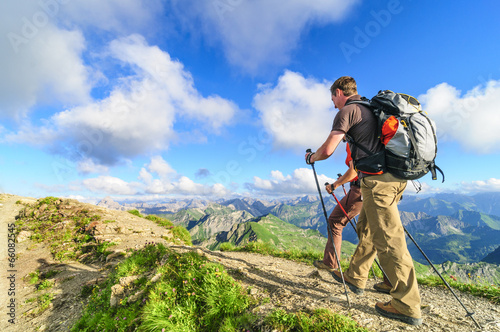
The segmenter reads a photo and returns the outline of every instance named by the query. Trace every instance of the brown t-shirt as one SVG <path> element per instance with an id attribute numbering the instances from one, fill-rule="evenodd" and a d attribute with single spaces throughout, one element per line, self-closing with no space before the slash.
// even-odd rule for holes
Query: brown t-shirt
<path id="1" fill-rule="evenodd" d="M 350 104 L 339 110 L 333 121 L 332 130 L 342 131 L 352 137 L 354 141 L 370 151 L 374 153 L 381 151 L 384 147 L 383 145 L 377 137 L 378 123 L 376 118 L 370 109 L 360 104 Z M 350 150 L 353 150 L 353 159 L 358 160 L 368 155 L 365 152 L 358 148 L 352 146 Z M 360 95 L 353 95 L 347 100 L 361 100 Z"/>

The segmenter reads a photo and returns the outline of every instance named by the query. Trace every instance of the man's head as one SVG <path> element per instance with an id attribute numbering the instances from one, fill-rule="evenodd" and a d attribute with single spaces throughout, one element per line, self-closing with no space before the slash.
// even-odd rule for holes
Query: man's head
<path id="1" fill-rule="evenodd" d="M 346 102 L 349 97 L 357 94 L 357 86 L 354 78 L 348 76 L 344 76 L 339 78 L 334 82 L 330 88 L 332 100 L 334 102 L 335 108 L 343 108 Z"/>

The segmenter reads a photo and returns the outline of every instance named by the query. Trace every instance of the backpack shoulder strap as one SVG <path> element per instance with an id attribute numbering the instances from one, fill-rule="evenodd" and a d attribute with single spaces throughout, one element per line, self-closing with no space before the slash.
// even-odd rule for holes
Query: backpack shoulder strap
<path id="1" fill-rule="evenodd" d="M 370 100 L 365 97 L 361 97 L 361 100 L 349 100 L 345 103 L 344 107 L 345 106 L 352 104 L 360 104 L 369 108 L 373 108 L 370 102 Z"/>
<path id="2" fill-rule="evenodd" d="M 347 142 L 353 146 L 360 149 L 368 155 L 370 156 L 375 154 L 374 153 L 370 151 L 362 145 L 354 141 L 354 140 L 351 136 L 346 133 L 345 136 Z M 353 149 L 352 149 L 350 150 L 355 150 Z"/>

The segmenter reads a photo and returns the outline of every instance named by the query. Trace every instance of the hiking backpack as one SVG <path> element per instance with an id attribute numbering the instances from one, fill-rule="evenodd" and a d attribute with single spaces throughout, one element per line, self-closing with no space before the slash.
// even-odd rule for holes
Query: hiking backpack
<path id="1" fill-rule="evenodd" d="M 440 168 L 434 164 L 437 152 L 437 141 L 435 123 L 422 111 L 421 106 L 417 99 L 408 95 L 385 90 L 380 92 L 370 100 L 364 98 L 360 101 L 348 101 L 346 105 L 355 103 L 364 105 L 372 111 L 378 120 L 378 127 L 377 136 L 385 147 L 383 154 L 382 161 L 377 157 L 377 167 L 388 172 L 401 179 L 414 180 L 421 178 L 430 171 L 433 180 L 437 180 L 436 169 L 440 172 L 444 180 L 444 175 Z M 367 159 L 375 159 L 375 154 L 354 141 L 350 136 L 346 135 L 347 141 L 367 153 Z"/>

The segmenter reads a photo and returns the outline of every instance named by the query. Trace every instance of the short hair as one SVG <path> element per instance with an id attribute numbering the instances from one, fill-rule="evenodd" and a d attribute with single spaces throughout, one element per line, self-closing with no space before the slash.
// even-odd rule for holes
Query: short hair
<path id="1" fill-rule="evenodd" d="M 330 88 L 330 90 L 332 95 L 336 95 L 336 89 L 340 89 L 344 94 L 346 96 L 351 96 L 357 94 L 357 86 L 356 82 L 353 77 L 347 76 L 342 76 L 335 81 Z"/>

